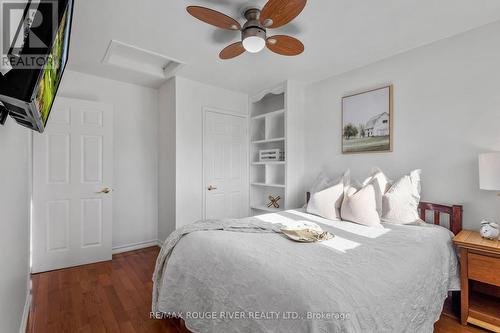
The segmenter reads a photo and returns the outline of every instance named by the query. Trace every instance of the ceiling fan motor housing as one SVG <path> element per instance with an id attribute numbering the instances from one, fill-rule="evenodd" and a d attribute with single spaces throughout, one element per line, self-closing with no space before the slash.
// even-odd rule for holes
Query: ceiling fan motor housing
<path id="1" fill-rule="evenodd" d="M 263 29 L 258 27 L 249 27 L 243 30 L 242 31 L 242 40 L 252 36 L 261 38 L 265 40 L 266 38 L 266 30 Z"/>
<path id="2" fill-rule="evenodd" d="M 261 38 L 265 40 L 266 38 L 266 30 L 260 22 L 260 9 L 253 8 L 245 11 L 244 15 L 247 21 L 243 26 L 241 32 L 242 30 L 242 40 L 243 40 L 249 37 L 257 37 Z"/>

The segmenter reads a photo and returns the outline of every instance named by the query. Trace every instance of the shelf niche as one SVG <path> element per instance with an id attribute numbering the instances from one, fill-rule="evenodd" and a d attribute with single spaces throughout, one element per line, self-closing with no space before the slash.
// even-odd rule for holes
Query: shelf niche
<path id="1" fill-rule="evenodd" d="M 252 117 L 256 117 L 262 115 L 271 113 L 275 111 L 284 110 L 285 108 L 285 95 L 283 91 L 279 93 L 269 93 L 265 94 L 263 98 L 259 100 L 252 103 L 251 108 L 251 113 Z"/>
<path id="2" fill-rule="evenodd" d="M 252 186 L 251 197 L 250 195 L 251 205 L 252 209 L 256 209 L 258 206 L 257 210 L 266 211 L 274 211 L 283 210 L 285 206 L 285 193 L 284 188 L 273 187 L 257 186 Z M 272 207 L 269 208 L 267 206 L 269 202 L 269 197 L 270 195 L 275 197 L 280 196 L 279 205 L 281 207 L 277 208 Z M 260 208 L 268 208 L 268 209 L 258 209 Z"/>

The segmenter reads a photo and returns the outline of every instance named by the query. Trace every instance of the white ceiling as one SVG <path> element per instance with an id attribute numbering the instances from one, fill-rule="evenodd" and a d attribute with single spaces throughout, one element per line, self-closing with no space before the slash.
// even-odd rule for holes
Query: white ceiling
<path id="1" fill-rule="evenodd" d="M 258 54 L 245 54 L 233 60 L 219 61 L 218 54 L 222 48 L 240 38 L 239 33 L 221 30 L 194 19 L 185 10 L 186 5 L 200 5 L 216 9 L 244 22 L 240 13 L 244 7 L 257 3 L 262 6 L 266 1 L 226 0 L 76 0 L 69 69 L 120 80 L 127 80 L 122 70 L 101 63 L 110 41 L 114 39 L 176 59 L 188 64 L 178 73 L 182 76 L 210 84 L 250 93 L 289 79 L 309 82 L 318 80 L 356 68 L 416 47 L 424 45 L 495 21 L 500 20 L 500 1 L 496 0 L 310 0 L 301 15 L 284 29 L 270 30 L 270 35 L 281 32 L 290 33 L 303 41 L 307 51 L 298 57 L 282 57 L 265 50 Z"/>

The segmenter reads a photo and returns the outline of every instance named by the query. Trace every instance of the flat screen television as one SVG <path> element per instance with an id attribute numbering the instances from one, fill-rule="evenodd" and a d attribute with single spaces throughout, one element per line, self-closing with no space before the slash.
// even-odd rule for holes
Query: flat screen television
<path id="1" fill-rule="evenodd" d="M 3 118 L 0 114 L 0 121 L 5 121 L 5 112 L 21 125 L 42 133 L 46 127 L 57 92 L 67 63 L 68 57 L 73 11 L 73 0 L 42 0 L 35 2 L 30 0 L 26 4 L 23 21 L 17 32 L 24 40 L 21 47 L 11 48 L 8 54 L 12 68 L 0 80 L 0 101 L 3 112 Z M 34 38 L 38 43 L 37 47 L 32 46 Z M 39 20 L 37 24 L 33 24 L 33 20 Z M 37 18 L 36 14 L 44 18 Z"/>

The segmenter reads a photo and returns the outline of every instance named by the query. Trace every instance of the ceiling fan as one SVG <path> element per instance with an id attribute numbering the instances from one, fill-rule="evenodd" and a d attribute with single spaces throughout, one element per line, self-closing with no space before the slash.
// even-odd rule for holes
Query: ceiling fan
<path id="1" fill-rule="evenodd" d="M 242 27 L 239 22 L 232 18 L 220 12 L 207 8 L 199 6 L 189 6 L 186 8 L 189 14 L 204 22 L 223 29 L 237 31 L 241 32 L 241 41 L 229 45 L 220 52 L 219 57 L 224 60 L 234 58 L 247 51 L 251 53 L 257 53 L 261 51 L 266 47 L 277 54 L 288 56 L 295 56 L 301 54 L 304 50 L 304 46 L 301 41 L 293 37 L 285 35 L 281 35 L 267 36 L 267 29 L 274 29 L 286 25 L 299 15 L 305 7 L 307 0 L 269 0 L 262 9 L 256 8 L 250 8 L 245 10 L 243 15 L 247 21 Z"/>

